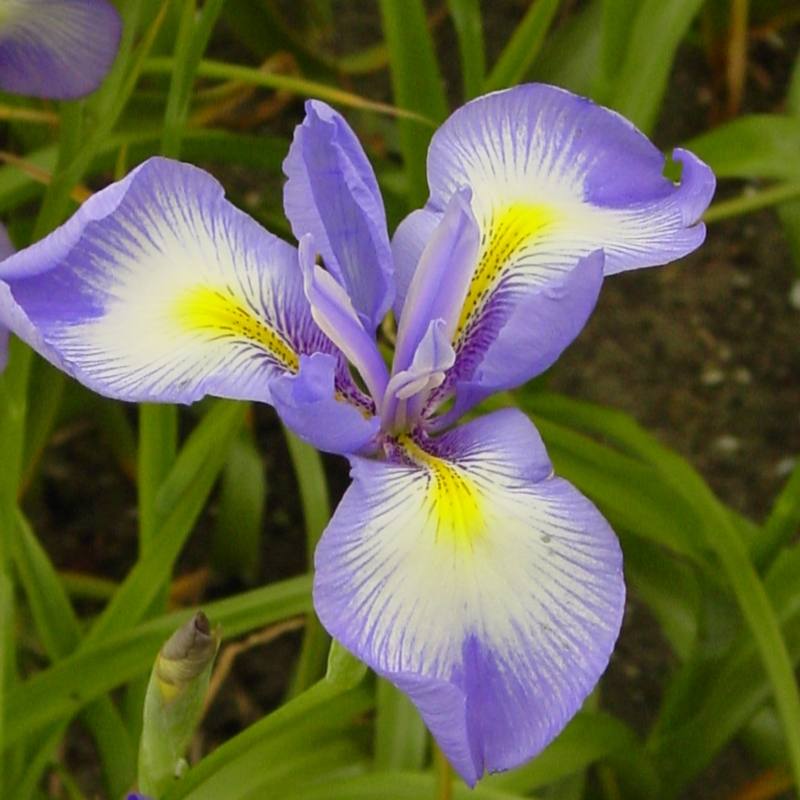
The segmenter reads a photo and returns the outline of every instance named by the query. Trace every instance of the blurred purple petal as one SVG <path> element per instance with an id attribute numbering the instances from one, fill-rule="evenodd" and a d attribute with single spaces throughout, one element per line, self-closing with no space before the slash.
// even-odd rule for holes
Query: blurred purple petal
<path id="1" fill-rule="evenodd" d="M 7 327 L 0 325 L 0 374 L 4 370 L 8 359 L 8 351 L 9 331 Z M 13 253 L 15 249 L 4 226 L 0 223 L 0 262 Z M 0 285 L 0 309 L 2 309 L 3 302 L 2 295 L 2 288 Z M 0 311 L 0 318 L 2 318 L 2 311 Z"/>
<path id="2" fill-rule="evenodd" d="M 565 481 L 555 477 L 540 438 L 530 421 L 517 410 L 504 410 L 475 420 L 432 441 L 400 437 L 387 462 L 351 458 L 353 481 L 323 535 L 315 557 L 314 603 L 322 623 L 338 641 L 410 695 L 451 763 L 471 786 L 483 773 L 513 768 L 542 750 L 576 712 L 605 669 L 621 624 L 625 594 L 619 545 L 611 529 L 593 505 Z"/>
<path id="3" fill-rule="evenodd" d="M 396 319 L 400 319 L 409 287 L 419 261 L 424 250 L 441 220 L 444 212 L 436 212 L 426 208 L 412 211 L 399 225 L 391 241 L 391 245 L 394 263 L 394 278 L 396 289 L 396 295 L 393 308 Z"/>
<path id="4" fill-rule="evenodd" d="M 352 130 L 341 115 L 321 101 L 307 101 L 305 121 L 296 128 L 294 139 L 284 165 L 284 171 L 289 179 L 284 188 L 284 209 L 298 240 L 310 232 L 327 268 L 347 292 L 366 329 L 372 335 L 393 302 L 392 261 L 382 198 L 371 166 Z"/>
<path id="5" fill-rule="evenodd" d="M 72 99 L 90 94 L 99 87 L 112 65 L 117 53 L 122 31 L 122 22 L 114 6 L 103 0 L 12 0 L 3 3 L 0 12 L 0 89 L 15 93 L 55 99 Z"/>
<path id="6" fill-rule="evenodd" d="M 297 372 L 301 353 L 337 351 L 314 323 L 304 293 L 295 249 L 267 232 L 224 199 L 222 187 L 208 173 L 188 165 L 157 158 L 144 163 L 122 181 L 92 196 L 66 224 L 38 243 L 0 263 L 0 320 L 45 356 L 94 390 L 113 397 L 134 401 L 193 402 L 206 394 L 270 402 L 270 382 L 281 374 Z"/>

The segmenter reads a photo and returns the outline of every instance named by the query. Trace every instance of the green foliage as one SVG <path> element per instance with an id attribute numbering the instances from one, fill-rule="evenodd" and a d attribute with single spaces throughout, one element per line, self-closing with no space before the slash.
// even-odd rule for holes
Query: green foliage
<path id="1" fill-rule="evenodd" d="M 298 800 L 434 797 L 439 790 L 424 724 L 407 698 L 330 640 L 312 612 L 313 552 L 333 507 L 324 461 L 309 445 L 287 433 L 288 453 L 263 434 L 261 411 L 227 400 L 209 401 L 190 411 L 143 405 L 136 416 L 119 404 L 89 396 L 14 339 L 0 385 L 0 797 L 43 798 L 46 773 L 76 795 L 78 783 L 60 754 L 76 721 L 95 743 L 105 798 L 121 798 L 133 786 L 145 679 L 164 640 L 199 609 L 168 606 L 169 589 L 195 529 L 216 527 L 210 560 L 214 592 L 219 574 L 254 581 L 273 570 L 258 560 L 265 530 L 287 506 L 302 524 L 304 574 L 203 603 L 202 609 L 230 641 L 303 617 L 303 640 L 281 703 L 207 754 L 179 781 L 152 789 L 165 800 L 252 800 L 265 796 Z M 425 159 L 430 138 L 455 97 L 465 100 L 533 78 L 557 83 L 615 108 L 648 133 L 669 109 L 662 103 L 676 55 L 706 34 L 696 22 L 703 0 L 596 0 L 580 4 L 536 0 L 522 10 L 493 64 L 486 65 L 487 19 L 494 9 L 478 0 L 447 0 L 448 20 L 420 0 L 377 0 L 371 8 L 374 38 L 338 51 L 342 25 L 329 0 L 309 0 L 289 13 L 275 2 L 121 0 L 125 28 L 119 56 L 103 87 L 88 100 L 58 105 L 22 100 L 0 104 L 4 146 L 16 157 L 0 167 L 0 212 L 19 247 L 43 236 L 61 223 L 87 193 L 159 152 L 209 166 L 227 183 L 246 170 L 265 185 L 256 215 L 289 236 L 279 209 L 281 167 L 300 108 L 293 98 L 318 97 L 353 112 L 379 176 L 393 222 L 428 199 Z M 628 586 L 652 613 L 675 656 L 653 725 L 643 734 L 603 709 L 603 686 L 541 756 L 515 770 L 483 780 L 473 792 L 455 780 L 452 797 L 497 800 L 531 797 L 677 798 L 737 736 L 765 764 L 790 767 L 800 785 L 800 705 L 795 677 L 800 654 L 800 465 L 790 473 L 762 526 L 724 506 L 694 468 L 623 414 L 543 391 L 537 383 L 503 398 L 535 419 L 556 469 L 596 503 L 621 537 Z M 126 577 L 65 575 L 39 535 L 35 504 L 42 480 L 42 455 L 66 426 L 89 420 L 137 495 L 138 548 Z M 800 63 L 798 58 L 781 113 L 748 114 L 702 132 L 685 145 L 709 163 L 721 181 L 747 181 L 746 191 L 711 208 L 708 223 L 775 205 L 800 266 Z M 266 493 L 265 463 L 295 473 L 297 492 L 288 498 Z M 753 18 L 766 25 L 787 9 L 780 3 L 752 4 Z M 709 5 L 715 35 L 725 35 L 726 3 Z M 441 49 L 452 23 L 458 50 L 448 64 Z M 92 603 L 76 602 L 74 590 L 92 587 Z M 20 109 L 44 112 L 35 121 L 18 119 Z M 381 95 L 381 76 L 392 99 Z"/>

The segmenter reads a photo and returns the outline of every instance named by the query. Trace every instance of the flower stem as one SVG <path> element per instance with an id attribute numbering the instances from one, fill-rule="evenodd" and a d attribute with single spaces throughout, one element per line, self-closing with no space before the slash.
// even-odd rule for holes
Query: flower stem
<path id="1" fill-rule="evenodd" d="M 757 192 L 746 192 L 734 199 L 716 203 L 709 208 L 703 216 L 703 221 L 709 224 L 782 203 L 800 197 L 800 182 L 785 182 Z"/>
<path id="2" fill-rule="evenodd" d="M 434 742 L 434 767 L 436 778 L 436 791 L 435 800 L 452 800 L 453 794 L 453 770 L 448 760 L 436 742 Z"/>

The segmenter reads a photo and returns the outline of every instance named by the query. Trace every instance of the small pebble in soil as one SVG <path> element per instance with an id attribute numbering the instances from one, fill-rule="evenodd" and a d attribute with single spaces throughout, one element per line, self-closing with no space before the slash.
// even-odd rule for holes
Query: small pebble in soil
<path id="1" fill-rule="evenodd" d="M 709 367 L 703 371 L 700 377 L 701 383 L 706 386 L 712 387 L 717 386 L 723 383 L 725 379 L 725 375 L 723 371 L 716 367 Z"/>
<path id="2" fill-rule="evenodd" d="M 792 285 L 789 295 L 789 299 L 791 306 L 797 310 L 800 310 L 800 279 L 795 281 Z"/>
<path id="3" fill-rule="evenodd" d="M 797 457 L 793 456 L 788 456 L 778 461 L 774 468 L 773 473 L 776 478 L 786 478 L 793 470 L 797 463 Z"/>
<path id="4" fill-rule="evenodd" d="M 733 378 L 735 382 L 741 385 L 749 385 L 752 380 L 752 375 L 746 367 L 737 367 L 733 373 Z"/>
<path id="5" fill-rule="evenodd" d="M 736 437 L 730 434 L 723 434 L 715 439 L 713 443 L 713 449 L 722 456 L 733 456 L 741 449 L 741 441 Z"/>

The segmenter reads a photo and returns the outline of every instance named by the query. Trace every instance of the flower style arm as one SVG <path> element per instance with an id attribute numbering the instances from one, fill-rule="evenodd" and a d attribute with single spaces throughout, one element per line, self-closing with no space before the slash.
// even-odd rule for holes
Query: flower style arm
<path id="1" fill-rule="evenodd" d="M 386 462 L 352 457 L 353 481 L 317 548 L 314 604 L 322 622 L 335 638 L 412 698 L 452 765 L 471 786 L 486 771 L 506 770 L 535 755 L 553 739 L 579 707 L 605 669 L 621 623 L 625 594 L 619 545 L 611 529 L 593 505 L 566 482 L 554 476 L 540 437 L 529 420 L 515 409 L 484 416 L 430 441 L 401 438 Z"/>
<path id="2" fill-rule="evenodd" d="M 0 4 L 0 89 L 14 93 L 54 99 L 72 99 L 88 95 L 99 87 L 115 59 L 121 38 L 122 22 L 115 7 L 104 0 L 6 0 Z"/>

